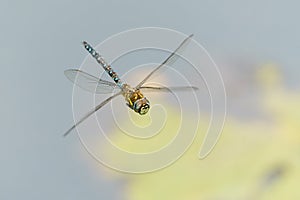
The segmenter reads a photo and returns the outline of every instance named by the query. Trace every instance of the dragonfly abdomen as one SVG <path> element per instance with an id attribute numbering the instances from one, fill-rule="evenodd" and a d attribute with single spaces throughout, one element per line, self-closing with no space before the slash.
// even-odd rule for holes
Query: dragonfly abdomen
<path id="1" fill-rule="evenodd" d="M 85 48 L 96 60 L 103 68 L 114 81 L 120 88 L 123 84 L 116 72 L 111 68 L 111 67 L 97 51 L 90 45 L 85 41 L 84 40 L 83 44 Z"/>

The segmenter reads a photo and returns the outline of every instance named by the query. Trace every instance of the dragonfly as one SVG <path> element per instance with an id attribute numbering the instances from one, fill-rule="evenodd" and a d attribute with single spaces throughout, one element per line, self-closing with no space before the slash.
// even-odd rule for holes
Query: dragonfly
<path id="1" fill-rule="evenodd" d="M 118 75 L 99 53 L 89 44 L 85 40 L 83 43 L 84 48 L 88 51 L 93 58 L 97 61 L 112 79 L 114 82 L 101 79 L 87 73 L 83 71 L 76 69 L 69 69 L 64 72 L 65 76 L 74 84 L 82 89 L 93 93 L 100 94 L 107 94 L 112 92 L 117 89 L 119 91 L 103 101 L 85 115 L 63 134 L 64 137 L 68 135 L 80 124 L 112 100 L 118 96 L 122 95 L 125 99 L 127 106 L 135 112 L 141 115 L 145 115 L 149 111 L 150 107 L 150 103 L 148 99 L 144 96 L 142 92 L 167 92 L 187 90 L 198 90 L 198 88 L 194 86 L 161 87 L 151 86 L 145 86 L 145 84 L 150 77 L 156 72 L 164 66 L 171 65 L 180 57 L 179 55 L 185 48 L 191 40 L 193 33 L 183 40 L 179 46 L 159 65 L 152 70 L 137 86 L 133 87 L 126 83 L 121 80 Z"/>

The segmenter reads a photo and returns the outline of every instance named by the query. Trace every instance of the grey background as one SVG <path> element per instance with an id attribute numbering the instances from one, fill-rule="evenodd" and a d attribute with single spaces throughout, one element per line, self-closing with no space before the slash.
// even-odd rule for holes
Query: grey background
<path id="1" fill-rule="evenodd" d="M 187 34 L 194 33 L 196 38 L 211 54 L 224 74 L 230 74 L 231 70 L 242 72 L 253 63 L 273 61 L 281 66 L 289 87 L 300 87 L 297 81 L 299 70 L 300 25 L 298 21 L 300 4 L 296 1 L 240 1 L 236 0 L 222 1 L 78 1 L 65 0 L 42 1 L 1 1 L 0 12 L 1 35 L 0 40 L 0 64 L 1 68 L 0 79 L 1 102 L 0 109 L 1 131 L 0 154 L 1 163 L 0 180 L 0 199 L 123 199 L 122 190 L 127 183 L 119 178 L 110 178 L 103 167 L 87 156 L 76 135 L 63 139 L 61 135 L 73 121 L 72 117 L 71 100 L 72 86 L 62 73 L 65 69 L 79 66 L 86 55 L 80 43 L 84 39 L 97 44 L 111 35 L 132 28 L 147 26 L 169 27 Z M 232 78 L 243 79 L 243 73 L 238 73 Z"/>

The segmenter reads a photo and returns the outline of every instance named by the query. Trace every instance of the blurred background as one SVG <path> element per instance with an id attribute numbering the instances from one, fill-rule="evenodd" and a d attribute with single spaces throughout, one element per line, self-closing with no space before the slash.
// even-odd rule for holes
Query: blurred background
<path id="1" fill-rule="evenodd" d="M 300 192 L 297 186 L 300 179 L 300 132 L 299 58 L 298 53 L 300 45 L 299 3 L 295 1 L 260 1 L 256 0 L 249 2 L 233 0 L 225 1 L 156 1 L 95 1 L 77 2 L 69 0 L 53 1 L 30 1 L 1 1 L 0 23 L 1 27 L 0 47 L 1 135 L 0 150 L 1 164 L 0 199 L 114 199 L 118 200 L 177 199 L 219 200 L 232 199 L 300 199 Z M 87 54 L 79 42 L 86 39 L 96 45 L 111 35 L 125 30 L 145 26 L 155 26 L 173 29 L 187 34 L 194 33 L 194 39 L 204 46 L 218 65 L 224 80 L 227 96 L 227 117 L 222 135 L 215 148 L 209 156 L 202 160 L 198 160 L 197 153 L 205 135 L 200 131 L 190 149 L 174 164 L 162 170 L 152 173 L 136 175 L 120 173 L 109 169 L 95 161 L 84 149 L 76 134 L 64 139 L 60 136 L 73 123 L 72 106 L 72 84 L 63 76 L 63 71 L 69 68 L 78 68 Z M 121 145 L 135 145 L 123 138 L 115 138 Z M 144 146 L 138 146 L 135 150 L 140 150 Z"/>

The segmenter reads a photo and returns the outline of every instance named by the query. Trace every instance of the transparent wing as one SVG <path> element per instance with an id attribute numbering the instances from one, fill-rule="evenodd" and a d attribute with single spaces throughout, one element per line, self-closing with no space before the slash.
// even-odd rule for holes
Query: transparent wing
<path id="1" fill-rule="evenodd" d="M 139 88 L 144 92 L 164 92 L 183 91 L 198 90 L 199 88 L 192 86 L 186 86 L 170 87 L 163 87 L 147 86 L 143 86 Z"/>
<path id="2" fill-rule="evenodd" d="M 77 122 L 69 129 L 65 132 L 63 136 L 65 137 L 74 129 L 80 124 L 84 121 L 90 116 L 101 108 L 109 102 L 114 98 L 120 95 L 122 93 L 120 92 L 118 93 L 117 93 L 112 96 L 111 96 L 102 102 L 98 105 L 92 110 L 89 112 Z"/>
<path id="3" fill-rule="evenodd" d="M 136 87 L 136 89 L 139 89 L 153 74 L 163 66 L 170 65 L 171 65 L 181 56 L 177 55 L 184 51 L 185 48 L 188 44 L 193 36 L 193 34 L 192 34 L 186 38 L 177 48 L 174 52 L 167 57 L 167 59 L 158 66 L 143 79 Z"/>
<path id="4" fill-rule="evenodd" d="M 107 93 L 111 93 L 117 86 L 115 83 L 108 81 L 100 79 L 87 73 L 80 70 L 74 69 L 71 69 L 64 71 L 65 76 L 72 82 L 76 85 L 80 87 L 81 89 L 94 93 L 103 94 Z"/>

